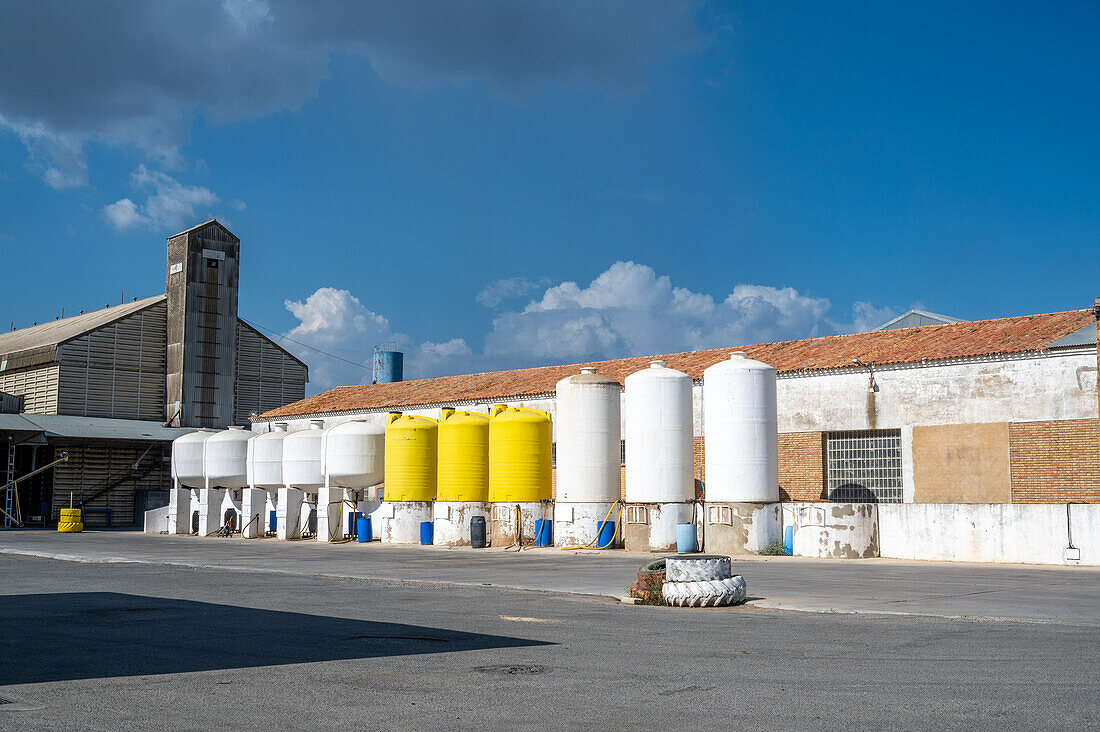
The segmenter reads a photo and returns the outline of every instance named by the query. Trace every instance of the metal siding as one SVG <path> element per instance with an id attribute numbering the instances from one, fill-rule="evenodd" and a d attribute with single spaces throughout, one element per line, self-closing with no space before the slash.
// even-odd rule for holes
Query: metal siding
<path id="1" fill-rule="evenodd" d="M 68 507 L 72 491 L 77 505 L 113 482 L 123 481 L 105 494 L 86 502 L 85 508 L 111 508 L 114 525 L 127 525 L 135 522 L 134 506 L 136 490 L 163 490 L 171 484 L 170 468 L 167 457 L 170 453 L 170 443 L 155 446 L 146 453 L 149 444 L 113 441 L 104 441 L 91 444 L 58 444 L 56 449 L 64 449 L 69 453 L 70 459 L 54 468 L 53 515 L 57 519 L 59 509 Z M 105 516 L 93 514 L 89 518 L 89 525 L 96 526 L 105 524 Z M 132 465 L 140 458 L 138 474 L 150 471 L 140 479 L 133 477 Z"/>
<path id="2" fill-rule="evenodd" d="M 237 370 L 234 388 L 236 405 L 235 420 L 237 424 L 249 424 L 249 415 L 258 414 L 304 398 L 306 378 L 306 368 L 264 336 L 238 320 L 237 333 Z"/>
<path id="3" fill-rule="evenodd" d="M 0 373 L 0 391 L 24 397 L 24 412 L 42 414 L 58 414 L 59 368 L 57 362 L 42 366 Z"/>
<path id="4" fill-rule="evenodd" d="M 70 415 L 152 420 L 161 421 L 164 401 L 165 339 L 166 305 L 161 303 L 65 344 L 58 349 L 58 358 L 61 364 L 61 383 L 58 413 Z"/>

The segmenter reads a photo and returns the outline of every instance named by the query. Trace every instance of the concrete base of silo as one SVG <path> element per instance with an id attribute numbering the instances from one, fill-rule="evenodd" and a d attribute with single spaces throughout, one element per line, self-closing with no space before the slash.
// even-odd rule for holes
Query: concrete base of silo
<path id="1" fill-rule="evenodd" d="M 677 525 L 683 523 L 693 523 L 694 503 L 643 503 L 641 504 L 628 504 L 623 510 L 623 536 L 625 549 L 629 551 L 644 552 L 675 552 L 677 548 Z"/>
<path id="2" fill-rule="evenodd" d="M 619 523 L 618 534 L 610 545 L 602 548 L 619 548 L 622 544 L 622 529 L 621 522 L 625 515 L 625 510 L 621 516 L 619 510 L 611 510 L 615 503 L 611 502 L 584 503 L 570 502 L 556 502 L 554 509 L 554 521 L 553 536 L 555 545 L 566 547 L 587 545 L 591 542 L 591 548 L 599 548 L 597 541 L 600 522 L 607 521 Z"/>
<path id="3" fill-rule="evenodd" d="M 382 543 L 405 544 L 419 544 L 421 537 L 421 522 L 433 522 L 433 502 L 427 501 L 406 502 L 402 501 L 385 501 L 377 513 L 380 519 L 377 530 Z"/>
<path id="4" fill-rule="evenodd" d="M 703 506 L 702 549 L 710 554 L 745 555 L 758 553 L 773 543 L 781 540 L 781 503 L 771 503 L 705 502 Z"/>
<path id="5" fill-rule="evenodd" d="M 821 503 L 795 506 L 787 515 L 793 517 L 793 554 L 797 556 L 828 558 L 870 558 L 879 556 L 879 517 L 877 503 Z"/>
<path id="6" fill-rule="evenodd" d="M 276 538 L 282 540 L 296 539 L 301 537 L 301 525 L 303 502 L 305 495 L 302 491 L 292 488 L 285 487 L 278 489 L 276 507 Z"/>
<path id="7" fill-rule="evenodd" d="M 208 536 L 218 531 L 223 524 L 222 513 L 222 507 L 226 492 L 224 489 L 212 488 L 204 488 L 199 490 L 199 501 L 198 505 L 199 515 L 198 535 L 204 537 Z"/>
<path id="8" fill-rule="evenodd" d="M 191 533 L 192 494 L 190 488 L 174 487 L 169 490 L 168 534 L 185 535 Z"/>
<path id="9" fill-rule="evenodd" d="M 528 545 L 535 543 L 536 522 L 540 520 L 553 521 L 553 504 L 548 500 L 538 502 L 510 503 L 491 503 L 490 542 L 493 547 L 505 547 L 516 544 Z M 520 537 L 516 535 L 517 509 L 519 514 L 520 528 Z"/>
<path id="10" fill-rule="evenodd" d="M 243 538 L 256 538 L 264 535 L 268 525 L 268 515 L 267 506 L 269 493 L 265 490 L 245 487 L 242 491 L 241 510 L 241 532 Z"/>
<path id="11" fill-rule="evenodd" d="M 477 516 L 484 517 L 486 521 L 486 531 L 489 531 L 490 504 L 486 502 L 464 502 L 436 501 L 434 505 L 434 533 L 433 544 L 443 546 L 469 546 L 471 542 L 471 519 Z"/>
<path id="12" fill-rule="evenodd" d="M 337 487 L 322 488 L 318 489 L 317 512 L 317 521 L 318 529 L 316 539 L 322 542 L 342 539 L 345 534 L 350 534 L 351 530 L 348 524 L 348 514 L 359 507 L 353 509 L 350 501 L 357 504 L 358 491 Z"/>

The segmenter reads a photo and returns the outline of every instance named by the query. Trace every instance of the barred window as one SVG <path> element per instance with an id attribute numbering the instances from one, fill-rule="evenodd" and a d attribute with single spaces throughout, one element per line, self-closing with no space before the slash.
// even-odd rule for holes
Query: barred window
<path id="1" fill-rule="evenodd" d="M 827 455 L 827 486 L 829 499 L 836 502 L 899 503 L 903 501 L 901 440 L 900 430 L 865 430 L 828 433 L 826 441 Z"/>

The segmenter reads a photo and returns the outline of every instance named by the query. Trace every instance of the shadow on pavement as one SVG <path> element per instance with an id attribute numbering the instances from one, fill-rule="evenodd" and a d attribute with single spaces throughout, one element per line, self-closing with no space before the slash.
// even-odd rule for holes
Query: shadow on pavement
<path id="1" fill-rule="evenodd" d="M 177 673 L 324 661 L 544 645 L 551 643 L 514 637 L 464 632 L 404 624 L 349 619 L 126 594 L 124 593 L 75 593 L 0 595 L 0 686 L 66 680 Z"/>

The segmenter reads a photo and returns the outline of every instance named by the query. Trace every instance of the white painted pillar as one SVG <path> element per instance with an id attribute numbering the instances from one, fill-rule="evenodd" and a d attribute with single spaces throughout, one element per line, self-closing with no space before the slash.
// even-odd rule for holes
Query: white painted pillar
<path id="1" fill-rule="evenodd" d="M 300 534 L 300 517 L 304 492 L 287 486 L 279 489 L 276 509 L 277 515 L 277 523 L 276 534 L 278 539 L 283 540 L 298 538 Z"/>
<path id="2" fill-rule="evenodd" d="M 222 524 L 222 506 L 226 490 L 208 487 L 200 490 L 199 507 L 199 521 L 198 530 L 199 536 L 204 537 L 218 530 Z"/>
<path id="3" fill-rule="evenodd" d="M 247 538 L 255 538 L 264 535 L 268 523 L 267 500 L 267 491 L 253 488 L 243 488 L 241 515 L 242 537 Z"/>
<path id="4" fill-rule="evenodd" d="M 191 501 L 191 494 L 190 489 L 179 486 L 178 482 L 174 481 L 173 486 L 170 490 L 168 522 L 168 534 L 185 535 L 190 533 Z"/>

